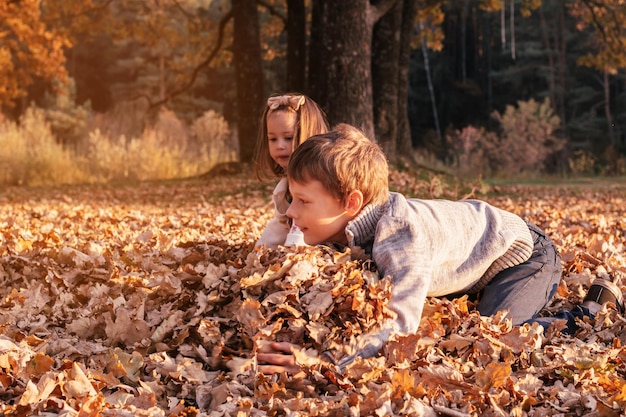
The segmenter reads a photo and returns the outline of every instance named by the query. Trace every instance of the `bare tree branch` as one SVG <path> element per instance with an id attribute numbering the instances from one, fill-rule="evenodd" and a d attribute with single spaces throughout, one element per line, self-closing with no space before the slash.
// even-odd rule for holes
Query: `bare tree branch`
<path id="1" fill-rule="evenodd" d="M 277 17 L 282 20 L 285 25 L 287 24 L 287 16 L 274 7 L 274 6 L 263 0 L 257 0 L 257 4 L 258 4 L 266 8 L 270 14 Z"/>
<path id="2" fill-rule="evenodd" d="M 193 21 L 195 16 L 194 16 L 185 10 L 183 6 L 181 5 L 179 1 L 175 0 L 172 0 L 172 1 L 176 7 L 188 20 Z"/>
<path id="3" fill-rule="evenodd" d="M 594 8 L 603 8 L 606 12 L 610 12 L 610 8 L 601 2 L 590 0 L 582 0 L 581 3 L 586 6 L 592 17 L 592 21 L 595 28 L 597 29 L 609 50 L 620 54 L 624 46 L 622 40 L 618 35 L 621 27 L 619 20 L 614 12 L 611 12 L 611 16 L 613 21 L 613 27 L 609 26 L 608 28 L 601 22 L 599 20 Z M 613 32 L 614 36 L 610 36 L 609 32 Z"/>
<path id="4" fill-rule="evenodd" d="M 369 4 L 367 12 L 367 19 L 369 24 L 373 26 L 379 19 L 383 16 L 394 6 L 401 0 L 380 0 L 374 4 Z"/>
<path id="5" fill-rule="evenodd" d="M 63 18 L 76 18 L 84 14 L 88 15 L 92 13 L 100 12 L 105 9 L 115 1 L 113 0 L 106 0 L 103 4 L 85 9 L 77 9 L 73 11 L 75 12 L 64 16 L 59 16 L 58 18 L 45 20 L 49 24 L 55 24 L 59 22 Z M 19 5 L 19 0 L 17 1 L 10 2 L 7 4 L 15 3 Z"/>
<path id="6" fill-rule="evenodd" d="M 218 38 L 215 46 L 204 61 L 195 67 L 187 84 L 178 89 L 173 91 L 160 100 L 150 103 L 150 108 L 154 108 L 164 104 L 175 97 L 190 89 L 194 84 L 200 71 L 209 65 L 217 55 L 221 47 L 223 40 L 225 27 L 234 15 L 231 9 L 220 19 L 218 30 Z"/>

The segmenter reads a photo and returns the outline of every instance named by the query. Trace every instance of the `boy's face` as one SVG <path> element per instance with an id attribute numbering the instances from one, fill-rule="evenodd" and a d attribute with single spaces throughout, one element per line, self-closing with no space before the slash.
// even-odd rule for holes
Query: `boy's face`
<path id="1" fill-rule="evenodd" d="M 303 232 L 305 244 L 312 245 L 328 242 L 347 244 L 347 239 L 345 233 L 345 228 L 348 222 L 357 215 L 350 208 L 348 203 L 344 204 L 325 189 L 321 182 L 314 180 L 301 183 L 289 180 L 289 189 L 293 199 L 286 213 Z"/>

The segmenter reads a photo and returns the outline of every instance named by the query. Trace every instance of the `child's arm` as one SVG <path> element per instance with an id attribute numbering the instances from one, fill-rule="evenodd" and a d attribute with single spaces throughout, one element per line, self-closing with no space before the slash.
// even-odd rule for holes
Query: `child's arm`
<path id="1" fill-rule="evenodd" d="M 368 358 L 376 355 L 380 349 L 392 334 L 407 334 L 414 333 L 418 330 L 424 305 L 428 292 L 432 276 L 433 264 L 433 246 L 428 238 L 417 232 L 416 226 L 403 218 L 385 217 L 378 222 L 377 232 L 372 251 L 372 256 L 382 279 L 390 279 L 393 285 L 391 297 L 388 306 L 396 315 L 396 319 L 390 319 L 381 324 L 375 331 L 364 335 L 359 339 L 355 354 L 347 357 L 339 358 L 335 363 L 342 369 L 353 361 L 357 357 Z"/>
<path id="2" fill-rule="evenodd" d="M 388 307 L 397 314 L 396 322 L 398 331 L 406 333 L 414 333 L 419 327 L 424 304 L 431 284 L 435 254 L 435 245 L 421 227 L 418 231 L 414 224 L 402 218 L 384 217 L 378 224 L 378 232 L 372 250 L 372 256 L 381 277 L 392 280 L 392 295 Z"/>
<path id="3" fill-rule="evenodd" d="M 266 245 L 269 248 L 276 249 L 280 245 L 284 245 L 288 233 L 290 228 L 289 221 L 289 217 L 275 213 L 275 215 L 267 224 L 259 239 L 256 243 L 256 246 Z"/>
<path id="4" fill-rule="evenodd" d="M 285 214 L 289 204 L 286 198 L 287 190 L 287 181 L 284 177 L 277 184 L 273 192 L 272 198 L 274 205 L 274 217 L 269 221 L 256 244 L 256 246 L 266 245 L 269 248 L 276 249 L 279 245 L 283 245 L 284 243 L 290 228 L 290 220 Z"/>
<path id="5" fill-rule="evenodd" d="M 288 342 L 271 342 L 261 347 L 257 354 L 257 360 L 259 364 L 258 368 L 259 372 L 266 374 L 289 373 L 294 374 L 300 371 L 293 354 L 293 350 L 299 348 L 299 347 Z"/>

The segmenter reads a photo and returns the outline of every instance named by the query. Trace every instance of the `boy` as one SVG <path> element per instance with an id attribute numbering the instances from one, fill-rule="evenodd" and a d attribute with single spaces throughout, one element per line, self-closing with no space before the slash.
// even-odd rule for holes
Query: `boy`
<path id="1" fill-rule="evenodd" d="M 622 293 L 616 285 L 608 281 L 596 279 L 582 305 L 551 318 L 537 318 L 538 314 L 550 301 L 560 281 L 562 269 L 559 255 L 553 241 L 538 228 L 514 214 L 476 200 L 457 201 L 409 199 L 388 190 L 388 165 L 382 150 L 351 125 L 340 124 L 333 131 L 307 139 L 292 155 L 287 172 L 292 202 L 286 213 L 301 230 L 308 246 L 328 243 L 361 247 L 372 257 L 381 277 L 390 277 L 393 285 L 389 307 L 397 314 L 397 318 L 382 324 L 380 330 L 361 339 L 357 355 L 342 359 L 338 365 L 343 368 L 357 356 L 370 357 L 375 355 L 392 333 L 413 333 L 418 329 L 426 296 L 451 296 L 465 294 L 480 294 L 477 308 L 482 315 L 492 315 L 501 310 L 508 310 L 514 325 L 535 321 L 547 327 L 554 319 L 566 319 L 570 334 L 576 330 L 575 318 L 593 314 L 607 302 L 612 302 L 623 312 Z M 269 365 L 260 368 L 264 372 L 295 370 L 293 358 L 280 352 L 288 353 L 292 347 L 287 343 L 273 343 L 270 351 L 259 354 L 259 361 Z"/>

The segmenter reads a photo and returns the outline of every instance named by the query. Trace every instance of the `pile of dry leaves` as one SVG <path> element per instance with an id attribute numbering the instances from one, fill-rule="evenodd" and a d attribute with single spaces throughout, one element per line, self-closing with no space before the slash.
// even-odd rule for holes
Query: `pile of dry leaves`
<path id="1" fill-rule="evenodd" d="M 362 254 L 317 247 L 275 250 L 255 249 L 253 244 L 273 212 L 268 200 L 272 185 L 261 187 L 242 177 L 124 186 L 91 186 L 49 189 L 7 189 L 0 198 L 0 415 L 9 416 L 264 416 L 386 416 L 561 415 L 618 416 L 626 404 L 626 318 L 607 308 L 592 321 L 584 322 L 575 338 L 536 325 L 512 326 L 505 313 L 494 317 L 480 317 L 466 299 L 428 299 L 419 334 L 388 342 L 378 358 L 359 359 L 342 372 L 319 355 L 328 350 L 340 356 L 350 354 L 359 335 L 374 328 L 391 313 L 385 307 L 391 291 L 387 280 L 378 280 L 375 268 Z M 596 185 L 573 187 L 507 187 L 498 194 L 479 197 L 518 214 L 547 230 L 561 250 L 565 273 L 557 294 L 545 315 L 579 302 L 594 277 L 609 278 L 623 288 L 626 283 L 626 187 Z M 295 355 L 303 371 L 298 375 L 263 375 L 256 370 L 255 350 L 268 340 L 288 340 L 304 347 Z M 433 193 L 433 185 L 415 181 L 405 173 L 393 173 L 391 182 L 401 189 L 417 194 Z"/>

